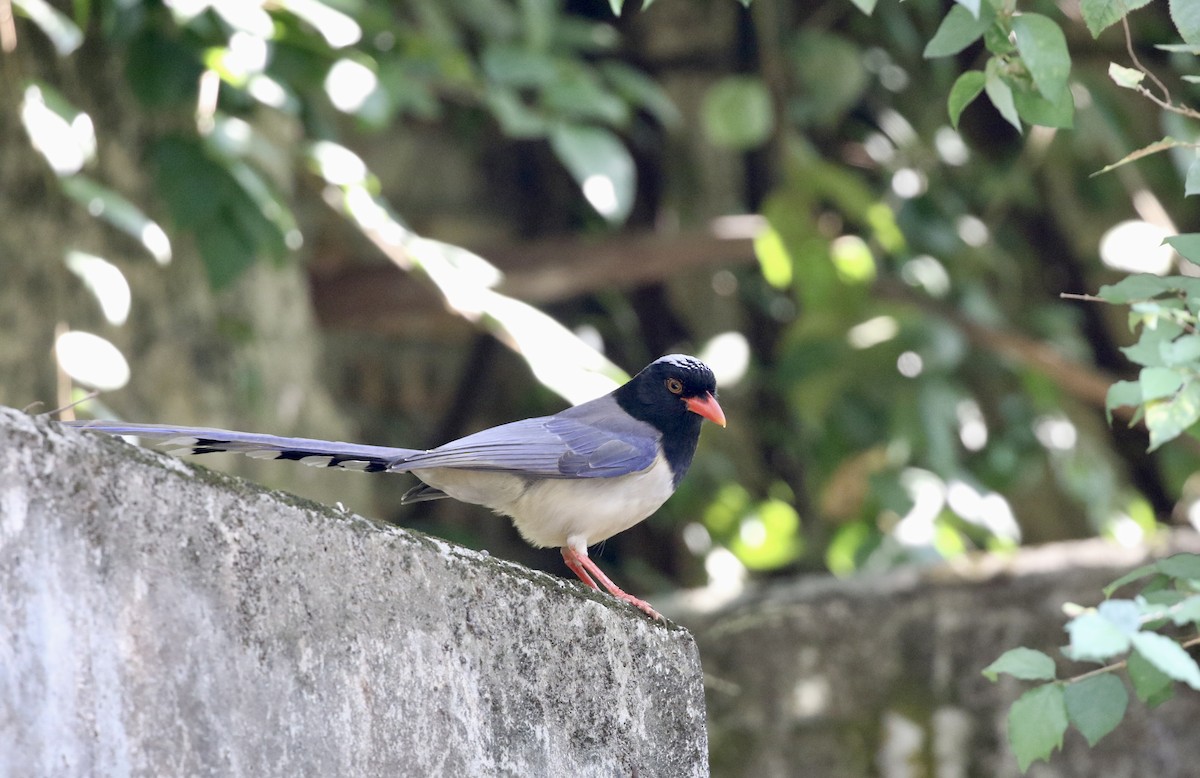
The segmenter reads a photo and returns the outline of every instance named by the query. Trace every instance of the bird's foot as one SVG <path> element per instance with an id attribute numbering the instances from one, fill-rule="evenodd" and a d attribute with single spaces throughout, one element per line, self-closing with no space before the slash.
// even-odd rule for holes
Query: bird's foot
<path id="1" fill-rule="evenodd" d="M 616 598 L 632 605 L 646 614 L 652 619 L 661 621 L 665 618 L 648 603 L 613 586 L 617 590 L 608 592 Z"/>
<path id="2" fill-rule="evenodd" d="M 587 556 L 586 551 L 580 553 L 569 547 L 562 547 L 561 552 L 565 563 L 585 584 L 594 589 L 599 589 L 597 582 L 614 597 L 632 605 L 656 620 L 665 620 L 662 616 L 646 602 L 625 592 L 603 573 L 595 563 Z"/>

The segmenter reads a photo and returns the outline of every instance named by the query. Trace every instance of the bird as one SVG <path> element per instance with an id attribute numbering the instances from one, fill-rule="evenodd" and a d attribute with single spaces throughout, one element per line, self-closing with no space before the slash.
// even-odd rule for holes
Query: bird
<path id="1" fill-rule="evenodd" d="M 591 589 L 604 588 L 610 595 L 639 609 L 654 620 L 663 618 L 650 604 L 620 589 L 590 558 L 587 549 L 635 525 L 654 513 L 674 492 L 691 465 L 704 419 L 726 427 L 712 369 L 698 358 L 671 353 L 655 360 L 611 393 L 551 415 L 520 420 L 485 429 L 428 450 L 385 447 L 208 428 L 96 420 L 66 422 L 81 429 L 121 436 L 137 436 L 179 456 L 233 451 L 256 458 L 298 461 L 306 465 L 372 472 L 412 473 L 420 482 L 401 497 L 401 504 L 448 498 L 483 506 L 511 518 L 522 537 L 536 548 L 558 547 L 569 570 Z"/>

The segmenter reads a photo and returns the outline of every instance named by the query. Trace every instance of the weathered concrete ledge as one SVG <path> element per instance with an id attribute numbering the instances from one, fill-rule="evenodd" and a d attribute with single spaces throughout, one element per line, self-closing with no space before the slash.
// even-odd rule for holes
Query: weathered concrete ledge
<path id="1" fill-rule="evenodd" d="M 420 535 L 293 499 L 114 441 L 0 407 L 0 775 L 445 776 L 702 776 L 708 774 L 704 700 L 697 649 L 686 630 L 651 623 L 635 611 L 591 595 L 577 585 Z"/>
<path id="2" fill-rule="evenodd" d="M 1200 537 L 1189 531 L 1175 531 L 1154 548 L 1123 548 L 1099 539 L 1054 544 L 1001 555 L 964 558 L 951 565 L 842 580 L 821 576 L 760 586 L 718 610 L 705 612 L 682 601 L 667 611 L 692 628 L 706 666 L 712 775 L 733 778 L 920 776 L 1019 778 L 1021 774 L 1006 740 L 1006 721 L 1011 703 L 1033 685 L 1004 676 L 1001 683 L 990 683 L 980 671 L 1007 649 L 1023 645 L 1039 649 L 1058 659 L 1063 678 L 1095 669 L 1096 664 L 1062 662 L 1059 648 L 1065 644 L 1063 603 L 1096 604 L 1102 587 L 1149 558 L 1183 551 L 1200 552 Z M 1180 685 L 1176 698 L 1153 710 L 1132 698 L 1123 723 L 1091 749 L 1077 731 L 1068 731 L 1062 751 L 1028 773 L 1039 778 L 1193 778 L 1200 773 L 1200 740 L 1194 732 L 1200 717 L 1200 695 Z"/>

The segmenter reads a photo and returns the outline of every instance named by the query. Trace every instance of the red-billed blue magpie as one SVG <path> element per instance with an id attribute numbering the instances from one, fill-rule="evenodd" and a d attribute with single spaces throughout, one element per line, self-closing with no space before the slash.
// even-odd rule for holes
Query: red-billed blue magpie
<path id="1" fill-rule="evenodd" d="M 704 418 L 725 427 L 725 416 L 715 397 L 716 387 L 712 370 L 697 358 L 676 354 L 659 358 L 610 394 L 549 416 L 526 419 L 487 429 L 429 450 L 393 448 L 205 428 L 97 421 L 72 423 L 76 426 L 111 434 L 140 436 L 178 454 L 236 452 L 259 458 L 292 460 L 315 466 L 339 467 L 370 472 L 411 472 L 423 482 L 402 497 L 403 504 L 448 497 L 486 507 L 512 518 L 521 535 L 535 547 L 559 547 L 566 565 L 589 587 L 603 586 L 610 594 L 639 608 L 653 618 L 662 618 L 649 604 L 619 589 L 588 556 L 588 547 L 629 528 L 656 511 L 674 491 L 691 464 Z"/>

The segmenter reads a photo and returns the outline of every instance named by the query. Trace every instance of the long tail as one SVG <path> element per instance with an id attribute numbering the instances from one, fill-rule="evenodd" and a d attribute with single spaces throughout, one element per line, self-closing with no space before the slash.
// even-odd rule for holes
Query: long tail
<path id="1" fill-rule="evenodd" d="M 385 472 L 391 463 L 419 452 L 411 449 L 385 447 L 234 431 L 210 428 L 155 425 L 98 420 L 78 422 L 64 422 L 69 426 L 121 436 L 136 436 L 176 455 L 234 452 L 256 458 L 290 460 L 317 467 L 335 467 L 368 472 Z"/>

